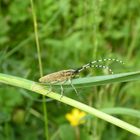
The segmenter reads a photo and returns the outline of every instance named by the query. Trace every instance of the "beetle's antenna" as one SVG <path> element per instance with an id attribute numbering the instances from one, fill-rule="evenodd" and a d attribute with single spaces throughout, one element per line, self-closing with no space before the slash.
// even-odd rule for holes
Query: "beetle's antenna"
<path id="1" fill-rule="evenodd" d="M 77 74 L 84 70 L 85 70 L 89 68 L 96 67 L 94 68 L 99 68 L 108 69 L 110 73 L 111 72 L 113 74 L 112 70 L 107 66 L 103 65 L 94 65 L 97 63 L 109 61 L 114 61 L 119 63 L 124 64 L 123 61 L 113 58 L 108 58 L 104 59 L 96 60 L 84 65 L 81 67 L 76 69 L 74 73 Z"/>

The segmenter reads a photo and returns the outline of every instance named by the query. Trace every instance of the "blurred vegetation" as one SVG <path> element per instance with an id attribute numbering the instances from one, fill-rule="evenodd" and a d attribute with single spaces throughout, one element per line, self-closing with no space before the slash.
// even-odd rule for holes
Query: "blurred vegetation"
<path id="1" fill-rule="evenodd" d="M 126 61 L 124 66 L 114 63 L 110 65 L 114 72 L 117 73 L 139 70 L 140 66 L 139 60 L 140 52 L 140 38 L 139 34 L 140 30 L 140 12 L 139 8 L 140 2 L 139 0 L 132 1 L 122 0 L 115 1 L 107 0 L 87 0 L 83 1 L 61 0 L 56 1 L 50 0 L 34 1 L 36 12 L 38 27 L 38 32 L 41 49 L 41 55 L 43 66 L 43 73 L 45 74 L 64 69 L 76 68 L 96 59 L 113 57 Z M 14 75 L 38 81 L 39 77 L 39 72 L 38 59 L 35 41 L 32 16 L 30 1 L 12 0 L 0 0 L 0 72 L 12 75 Z M 37 101 L 43 98 L 42 97 L 27 91 L 4 85 L 0 85 L 0 140 L 16 140 L 14 139 L 27 140 L 31 139 L 38 140 L 45 139 L 42 103 Z M 70 112 L 72 108 L 56 101 L 47 99 L 47 107 L 49 127 L 49 136 L 51 140 L 72 140 L 78 138 L 81 140 L 125 140 L 123 139 L 132 140 L 138 140 L 138 137 L 117 127 L 95 118 L 88 118 L 87 122 L 76 127 L 78 128 L 73 128 L 66 119 L 65 115 Z M 139 110 L 140 102 L 140 82 L 129 82 L 131 83 L 114 84 L 103 86 L 77 89 L 81 97 L 77 97 L 72 89 L 65 89 L 65 95 L 95 107 L 99 109 L 106 108 L 125 107 Z M 140 128 L 140 121 L 136 118 L 125 115 L 116 116 Z M 99 75 L 106 74 L 106 71 L 96 70 L 89 70 L 79 76 Z"/>

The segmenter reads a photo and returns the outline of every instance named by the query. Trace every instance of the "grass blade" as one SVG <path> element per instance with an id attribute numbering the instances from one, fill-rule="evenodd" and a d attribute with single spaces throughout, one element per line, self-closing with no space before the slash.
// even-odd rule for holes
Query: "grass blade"
<path id="1" fill-rule="evenodd" d="M 72 82 L 75 86 L 80 87 L 82 86 L 83 87 L 91 86 L 96 85 L 96 86 L 98 85 L 102 85 L 109 84 L 117 82 L 126 82 L 135 80 L 139 80 L 140 78 L 140 71 L 138 71 L 134 72 L 122 73 L 110 75 L 100 76 L 89 77 L 81 78 L 73 79 Z M 62 85 L 67 86 L 71 85 L 70 84 L 69 82 L 66 82 Z M 58 84 L 54 84 L 56 85 L 60 85 L 62 83 L 56 83 Z"/>

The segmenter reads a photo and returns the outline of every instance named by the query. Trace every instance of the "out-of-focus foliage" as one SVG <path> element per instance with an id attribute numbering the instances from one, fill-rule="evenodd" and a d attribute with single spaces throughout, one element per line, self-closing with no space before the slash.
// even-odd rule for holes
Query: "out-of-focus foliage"
<path id="1" fill-rule="evenodd" d="M 44 74 L 50 73 L 58 70 L 78 67 L 95 59 L 100 58 L 113 57 L 121 59 L 125 61 L 125 65 L 123 66 L 114 63 L 110 65 L 114 72 L 125 72 L 139 70 L 140 66 L 139 60 L 140 52 L 139 45 L 140 47 L 140 12 L 139 8 L 140 2 L 139 0 L 120 0 L 116 1 L 108 0 L 87 0 L 83 1 L 61 0 L 56 1 L 52 0 L 38 0 L 34 1 L 36 11 L 38 26 L 38 31 L 41 49 L 41 54 Z M 27 78 L 37 81 L 39 77 L 39 70 L 37 53 L 34 35 L 31 6 L 29 0 L 0 0 L 0 72 Z M 10 87 L 6 87 L 0 84 L 0 140 L 8 139 L 13 140 L 18 139 L 22 140 L 35 139 L 45 139 L 42 103 L 34 101 L 42 98 L 40 96 L 24 91 Z M 80 137 L 81 140 L 102 139 L 106 140 L 118 139 L 116 140 L 130 139 L 137 140 L 137 137 L 116 127 L 96 119 L 97 118 L 89 118 L 86 124 L 74 128 L 69 124 L 65 118 L 65 114 L 70 113 L 71 108 L 55 101 L 46 102 L 48 107 L 49 134 L 51 139 L 58 140 L 72 140 Z M 79 99 L 72 90 L 65 90 L 65 95 L 69 96 L 76 99 L 98 108 L 125 107 L 139 109 L 140 103 L 140 93 L 139 82 L 135 82 L 133 83 L 114 84 L 100 87 L 94 87 L 82 89 L 78 89 L 78 91 L 81 96 Z M 140 127 L 139 119 L 130 117 L 125 115 L 121 115 L 121 118 L 128 122 Z M 104 74 L 104 71 L 98 70 L 91 70 L 81 74 L 81 76 Z M 30 96 L 34 99 L 26 98 Z"/>

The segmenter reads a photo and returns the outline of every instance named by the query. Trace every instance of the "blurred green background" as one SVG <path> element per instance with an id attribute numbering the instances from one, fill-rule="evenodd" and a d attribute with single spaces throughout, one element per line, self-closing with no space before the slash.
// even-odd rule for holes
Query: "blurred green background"
<path id="1" fill-rule="evenodd" d="M 65 0 L 60 0 L 56 1 L 52 0 L 36 0 L 34 3 L 36 12 L 38 27 L 38 32 L 41 50 L 41 55 L 44 75 L 53 72 L 58 71 L 63 69 L 76 68 L 81 66 L 96 59 L 107 58 L 117 58 L 122 60 L 126 63 L 124 66 L 114 63 L 110 65 L 114 72 L 115 73 L 134 71 L 139 70 L 140 66 L 139 60 L 140 58 L 140 9 L 140 0 L 113 0 L 87 0 L 83 1 Z M 29 0 L 0 0 L 0 72 L 3 73 L 17 76 L 37 81 L 40 77 L 39 73 L 38 58 L 35 40 L 31 5 Z M 42 103 L 38 102 L 43 98 L 40 95 L 21 89 L 4 85 L 0 85 L 0 140 L 28 140 L 32 139 L 37 140 L 45 140 L 43 110 Z M 80 140 L 134 140 L 138 140 L 138 137 L 128 132 L 94 117 L 89 117 L 85 123 L 78 126 L 76 128 L 72 127 L 66 119 L 65 115 L 73 109 L 65 104 L 49 99 L 48 98 L 46 103 L 47 107 L 49 127 L 49 136 L 51 140 L 72 140 L 77 139 L 77 132 Z M 140 82 L 132 82 L 128 83 L 112 84 L 110 85 L 77 89 L 81 97 L 77 97 L 77 96 L 72 89 L 65 89 L 65 95 L 84 103 L 99 109 L 117 107 L 124 107 L 139 110 L 140 104 Z M 137 118 L 124 115 L 116 116 L 140 128 L 140 120 Z M 81 77 L 87 76 L 108 74 L 106 71 L 98 70 L 90 70 L 80 74 Z M 60 89 L 52 90 L 60 92 Z"/>

